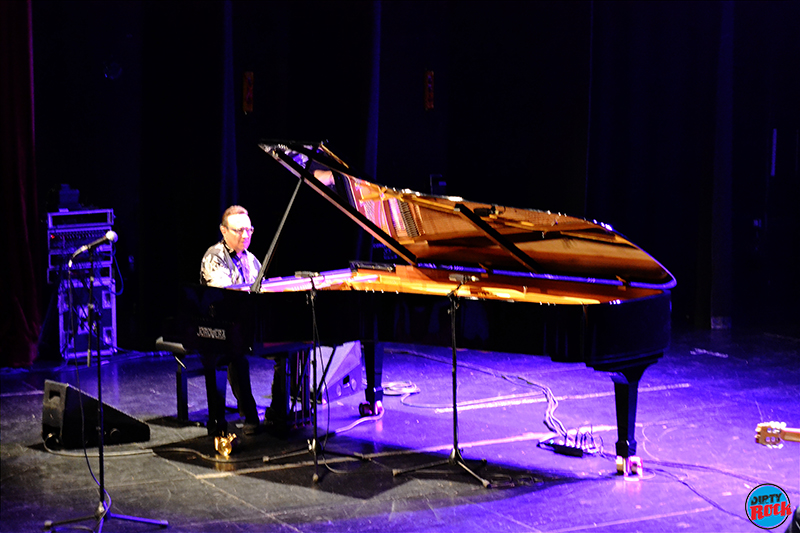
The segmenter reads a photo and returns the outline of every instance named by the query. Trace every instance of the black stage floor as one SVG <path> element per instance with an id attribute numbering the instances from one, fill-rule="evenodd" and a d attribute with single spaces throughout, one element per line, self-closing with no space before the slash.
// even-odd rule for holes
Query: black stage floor
<path id="1" fill-rule="evenodd" d="M 636 434 L 644 469 L 642 477 L 618 476 L 612 456 L 616 439 L 613 388 L 610 377 L 579 365 L 553 363 L 548 358 L 468 351 L 458 352 L 459 444 L 465 458 L 493 486 L 486 488 L 462 469 L 449 465 L 398 475 L 394 471 L 448 458 L 453 442 L 451 351 L 445 349 L 391 344 L 386 357 L 383 381 L 391 386 L 383 418 L 354 425 L 363 393 L 342 398 L 319 409 L 319 435 L 330 432 L 318 463 L 319 482 L 314 483 L 314 456 L 307 450 L 312 427 L 299 428 L 283 440 L 266 434 L 240 438 L 240 448 L 227 460 L 218 456 L 203 426 L 176 423 L 175 360 L 167 354 L 115 354 L 102 365 L 103 403 L 150 425 L 150 441 L 104 446 L 104 483 L 112 502 L 112 513 L 168 521 L 170 532 L 516 531 L 602 531 L 606 532 L 759 531 L 746 514 L 747 495 L 760 484 L 773 484 L 786 491 L 794 509 L 800 502 L 800 443 L 789 442 L 780 450 L 754 443 L 756 424 L 775 420 L 800 427 L 800 338 L 760 333 L 676 332 L 666 357 L 646 371 L 640 386 Z M 4 370 L 1 375 L 1 532 L 42 531 L 44 523 L 92 515 L 100 502 L 94 477 L 100 473 L 97 447 L 89 448 L 87 462 L 82 450 L 52 449 L 42 439 L 43 393 L 45 379 L 78 386 L 92 396 L 97 396 L 97 368 L 41 364 L 27 371 Z M 569 429 L 590 427 L 606 453 L 573 457 L 537 447 L 537 442 L 553 435 L 542 423 L 547 405 L 540 384 L 548 387 L 559 401 L 555 415 Z M 269 403 L 272 361 L 252 358 L 254 393 L 262 411 Z M 202 420 L 206 393 L 202 377 L 189 380 L 189 407 L 193 418 Z M 162 530 L 157 526 L 110 517 L 103 526 L 103 531 L 142 532 Z M 94 520 L 71 523 L 71 527 L 92 528 Z M 406 396 L 411 385 L 420 391 Z"/>

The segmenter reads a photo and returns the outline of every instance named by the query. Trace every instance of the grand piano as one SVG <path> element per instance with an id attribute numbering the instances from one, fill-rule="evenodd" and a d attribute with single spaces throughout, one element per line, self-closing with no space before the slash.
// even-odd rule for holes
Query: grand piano
<path id="1" fill-rule="evenodd" d="M 266 274 L 280 234 L 279 228 L 255 284 L 227 289 L 204 288 L 191 296 L 196 317 L 185 330 L 184 341 L 197 350 L 215 351 L 214 345 L 227 342 L 227 349 L 251 349 L 256 356 L 308 347 L 312 340 L 329 346 L 360 339 L 367 379 L 363 415 L 379 412 L 383 394 L 381 383 L 384 342 L 403 342 L 503 352 L 548 356 L 556 362 L 580 362 L 596 370 L 610 373 L 614 385 L 618 434 L 616 448 L 618 473 L 629 474 L 641 469 L 636 452 L 635 427 L 638 384 L 645 369 L 659 359 L 670 342 L 670 290 L 677 284 L 673 276 L 655 259 L 607 225 L 555 213 L 468 201 L 459 197 L 430 195 L 378 185 L 361 178 L 322 143 L 265 141 L 258 146 L 299 180 L 286 214 L 303 184 L 313 189 L 385 247 L 391 262 L 355 262 L 340 270 L 267 278 Z M 453 332 L 448 314 L 448 295 L 458 298 L 458 313 Z"/>

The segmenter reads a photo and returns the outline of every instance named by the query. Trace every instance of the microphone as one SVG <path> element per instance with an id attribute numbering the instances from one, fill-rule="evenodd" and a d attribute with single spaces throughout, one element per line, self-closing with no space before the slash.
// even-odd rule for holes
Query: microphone
<path id="1" fill-rule="evenodd" d="M 104 236 L 88 244 L 82 246 L 75 251 L 68 263 L 68 268 L 72 267 L 73 260 L 79 255 L 85 252 L 93 250 L 99 246 L 108 243 L 115 243 L 118 239 L 118 235 L 110 229 Z"/>
<path id="2" fill-rule="evenodd" d="M 320 275 L 318 272 L 306 271 L 296 271 L 294 275 L 295 275 L 296 278 L 314 278 L 319 276 Z"/>

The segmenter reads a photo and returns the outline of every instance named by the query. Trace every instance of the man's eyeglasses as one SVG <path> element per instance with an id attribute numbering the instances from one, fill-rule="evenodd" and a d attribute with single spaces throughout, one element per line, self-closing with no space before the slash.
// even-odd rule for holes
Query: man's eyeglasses
<path id="1" fill-rule="evenodd" d="M 226 226 L 228 230 L 240 236 L 244 234 L 246 232 L 251 235 L 254 233 L 254 227 L 232 228 Z"/>

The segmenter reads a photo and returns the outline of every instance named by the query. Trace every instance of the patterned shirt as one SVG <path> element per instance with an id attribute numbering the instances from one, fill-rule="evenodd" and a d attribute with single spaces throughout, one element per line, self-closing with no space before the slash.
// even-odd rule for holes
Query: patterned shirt
<path id="1" fill-rule="evenodd" d="M 200 274 L 200 284 L 216 287 L 227 287 L 244 283 L 252 284 L 260 271 L 261 266 L 260 262 L 253 254 L 246 250 L 238 254 L 225 244 L 223 240 L 208 249 L 203 256 Z"/>

